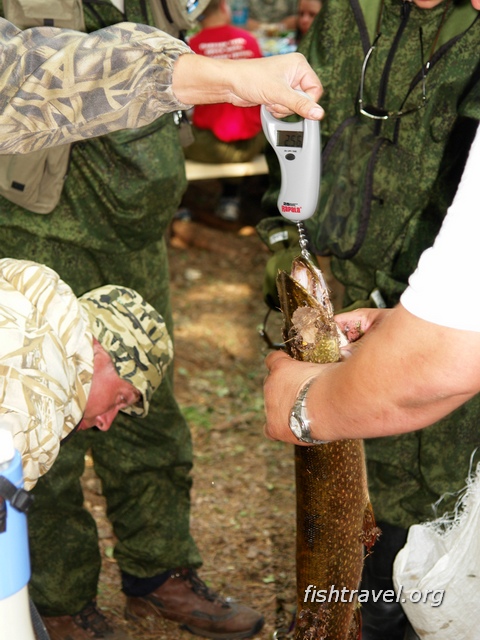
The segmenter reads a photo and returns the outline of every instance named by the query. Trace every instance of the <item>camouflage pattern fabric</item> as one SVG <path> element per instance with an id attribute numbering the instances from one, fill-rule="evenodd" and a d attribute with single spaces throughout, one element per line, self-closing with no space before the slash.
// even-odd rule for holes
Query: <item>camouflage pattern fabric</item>
<path id="1" fill-rule="evenodd" d="M 192 453 L 191 435 L 173 394 L 173 367 L 171 363 L 162 382 L 152 398 L 148 415 L 142 419 L 120 413 L 107 434 L 91 430 L 77 434 L 62 446 L 55 464 L 34 489 L 35 503 L 29 514 L 29 526 L 32 573 L 29 589 L 31 596 L 44 615 L 75 614 L 96 595 L 101 563 L 96 523 L 85 508 L 80 480 L 85 462 L 85 453 L 90 449 L 107 503 L 107 512 L 117 538 L 115 557 L 121 570 L 138 577 L 149 577 L 178 566 L 199 567 L 201 558 L 189 530 Z M 166 114 L 151 124 L 131 131 L 121 131 L 90 140 L 83 140 L 73 144 L 68 176 L 58 206 L 48 215 L 33 214 L 0 198 L 0 221 L 3 255 L 34 260 L 49 265 L 71 286 L 77 296 L 110 283 L 117 283 L 135 290 L 161 314 L 171 336 L 173 331 L 169 289 L 168 261 L 164 234 L 185 190 L 184 159 L 177 128 L 171 114 Z M 128 19 L 139 24 L 146 21 L 139 0 L 125 0 L 126 17 L 108 3 L 95 3 L 95 14 L 87 3 L 84 7 L 88 32 Z"/>
<path id="2" fill-rule="evenodd" d="M 325 199 L 339 197 L 351 171 L 365 151 L 362 137 L 367 129 L 373 142 L 384 139 L 374 170 L 369 216 L 362 220 L 364 234 L 356 253 L 350 257 L 339 257 L 334 245 L 349 238 L 326 235 L 321 209 L 307 224 L 311 239 L 331 245 L 333 253 L 331 264 L 333 273 L 345 287 L 345 308 L 374 306 L 369 294 L 378 288 L 389 307 L 396 304 L 423 250 L 432 244 L 454 194 L 480 115 L 479 73 L 480 20 L 473 15 L 465 24 L 464 32 L 438 47 L 431 58 L 432 64 L 426 79 L 426 106 L 402 118 L 377 121 L 358 115 L 358 99 L 362 64 L 375 34 L 368 35 L 359 1 L 328 0 L 300 47 L 321 79 L 325 92 L 321 100 L 327 114 L 321 124 L 324 148 L 339 135 L 338 161 L 330 167 L 324 163 L 321 188 Z M 435 426 L 418 432 L 396 437 L 366 440 L 370 492 L 377 519 L 403 527 L 432 518 L 434 514 L 431 505 L 443 495 L 461 489 L 468 474 L 471 453 L 480 443 L 480 398 L 476 398 Z M 364 87 L 364 102 L 397 111 L 407 96 L 404 108 L 413 108 L 422 102 L 420 27 L 423 39 L 423 63 L 429 60 L 446 2 L 428 11 L 411 4 L 409 14 L 401 0 L 385 0 L 380 38 L 367 66 Z M 278 215 L 276 204 L 279 181 L 278 163 L 271 151 L 267 150 L 274 188 L 266 195 L 265 204 L 268 211 Z M 362 213 L 363 197 L 354 191 L 349 209 L 352 217 Z M 344 132 L 349 138 L 342 151 L 340 127 L 349 117 L 354 128 Z M 453 13 L 470 4 L 467 0 L 450 4 L 446 23 Z M 442 511 L 453 507 L 456 498 L 449 494 L 442 504 Z M 394 52 L 388 77 L 384 73 L 392 47 Z M 336 213 L 334 201 L 329 211 Z M 364 162 L 372 156 L 364 153 Z"/>
<path id="3" fill-rule="evenodd" d="M 297 0 L 249 0 L 249 17 L 263 23 L 274 23 L 279 22 L 286 17 L 297 14 Z"/>
<path id="4" fill-rule="evenodd" d="M 125 413 L 145 417 L 148 413 L 149 405 L 153 394 L 163 379 L 167 368 L 173 357 L 173 345 L 163 320 L 159 313 L 133 290 L 113 285 L 107 285 L 84 294 L 79 300 L 81 306 L 88 315 L 93 335 L 112 358 L 118 375 L 123 379 L 129 382 L 141 393 L 143 401 L 140 406 L 136 404 L 121 410 Z"/>
<path id="5" fill-rule="evenodd" d="M 191 106 L 179 102 L 172 93 L 171 82 L 173 65 L 178 56 L 191 51 L 184 43 L 152 27 L 139 24 L 122 23 L 87 34 L 48 27 L 40 27 L 21 31 L 0 17 L 0 46 L 2 50 L 2 63 L 0 67 L 0 152 L 7 153 L 27 152 L 128 128 L 136 128 L 150 123 L 165 113 Z"/>
<path id="6" fill-rule="evenodd" d="M 71 289 L 50 268 L 32 262 L 4 259 L 0 261 L 0 374 L 2 381 L 0 396 L 0 414 L 1 426 L 12 431 L 15 446 L 21 455 L 26 489 L 32 489 L 38 478 L 49 470 L 58 454 L 61 440 L 71 432 L 82 418 L 91 386 L 93 371 L 93 338 L 87 319 Z"/>
<path id="7" fill-rule="evenodd" d="M 480 45 L 480 20 L 478 19 L 453 43 L 446 43 L 434 53 L 426 81 L 427 106 L 402 118 L 377 121 L 361 116 L 352 135 L 354 141 L 343 149 L 348 158 L 343 168 L 343 175 L 338 175 L 339 165 L 329 166 L 325 162 L 322 178 L 322 189 L 339 193 L 346 170 L 356 164 L 361 152 L 360 142 L 365 146 L 365 129 L 369 129 L 372 139 L 385 139 L 375 163 L 369 218 L 362 221 L 366 229 L 363 242 L 355 255 L 346 259 L 337 257 L 337 252 L 332 248 L 332 272 L 346 287 L 345 305 L 368 306 L 370 293 L 378 287 L 389 306 L 397 302 L 424 249 L 431 245 L 454 194 L 471 141 L 471 121 L 480 118 L 478 52 Z M 370 59 L 365 75 L 364 103 L 383 104 L 389 109 L 399 109 L 406 96 L 405 108 L 414 108 L 422 102 L 420 27 L 421 28 L 425 63 L 429 57 L 445 7 L 445 2 L 430 10 L 420 9 L 412 4 L 408 18 L 402 18 L 402 0 L 385 0 L 380 39 Z M 351 7 L 358 5 L 357 0 L 346 3 L 332 2 L 320 15 L 301 47 L 327 89 L 322 103 L 327 115 L 322 124 L 323 145 L 328 145 L 346 119 L 355 116 L 362 65 L 369 41 L 361 34 Z M 314 244 L 322 231 L 324 214 L 320 209 L 307 225 Z M 402 36 L 387 79 L 382 77 L 395 38 Z M 352 217 L 365 203 L 358 197 L 350 202 Z M 453 2 L 446 18 L 458 9 Z M 351 38 L 350 44 L 342 55 L 347 37 Z M 340 239 L 332 237 L 326 241 L 332 245 Z M 408 92 L 413 79 L 415 88 Z"/>

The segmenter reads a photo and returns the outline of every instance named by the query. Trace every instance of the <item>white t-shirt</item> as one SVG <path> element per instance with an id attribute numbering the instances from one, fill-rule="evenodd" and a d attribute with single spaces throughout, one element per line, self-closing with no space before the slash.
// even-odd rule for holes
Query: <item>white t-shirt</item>
<path id="1" fill-rule="evenodd" d="M 409 279 L 409 285 L 401 298 L 402 305 L 415 316 L 440 325 L 463 330 L 480 331 L 480 126 L 472 145 L 462 178 L 453 202 L 446 216 L 433 246 L 423 252 L 416 270 Z"/>

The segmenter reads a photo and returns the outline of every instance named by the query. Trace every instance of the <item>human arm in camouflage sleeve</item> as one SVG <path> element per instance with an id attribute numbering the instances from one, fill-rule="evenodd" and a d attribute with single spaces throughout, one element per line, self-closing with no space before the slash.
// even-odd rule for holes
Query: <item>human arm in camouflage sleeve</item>
<path id="1" fill-rule="evenodd" d="M 231 61 L 198 60 L 184 43 L 152 27 L 130 23 L 122 23 L 88 34 L 46 27 L 22 31 L 0 18 L 0 45 L 2 52 L 0 71 L 0 152 L 7 153 L 27 152 L 97 136 L 121 129 L 134 128 L 148 124 L 164 113 L 189 107 L 193 102 L 180 102 L 178 96 L 186 100 L 194 96 L 196 103 L 226 101 L 238 104 L 265 103 L 279 115 L 294 111 L 317 118 L 322 117 L 322 112 L 313 101 L 293 95 L 293 88 L 303 88 L 317 101 L 321 91 L 320 82 L 302 55 L 293 54 L 282 61 L 280 73 L 272 73 L 275 64 L 251 60 L 249 65 Z M 189 54 L 175 72 L 178 95 L 173 94 L 172 85 L 175 63 L 182 54 Z M 236 72 L 231 72 L 230 65 L 236 63 Z"/>
<path id="2" fill-rule="evenodd" d="M 0 150 L 5 153 L 25 152 L 105 134 L 115 130 L 138 127 L 149 123 L 164 113 L 186 107 L 176 99 L 171 90 L 173 65 L 178 56 L 190 50 L 185 44 L 152 27 L 130 23 L 122 23 L 88 34 L 45 27 L 21 31 L 6 21 L 0 19 L 0 45 L 2 49 L 2 62 L 0 70 Z"/>

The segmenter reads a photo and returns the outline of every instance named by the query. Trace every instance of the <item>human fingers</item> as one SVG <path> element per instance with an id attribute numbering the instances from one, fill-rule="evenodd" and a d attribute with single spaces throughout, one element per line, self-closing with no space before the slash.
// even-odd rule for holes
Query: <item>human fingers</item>
<path id="1" fill-rule="evenodd" d="M 229 101 L 238 106 L 250 106 L 262 104 L 276 117 L 282 117 L 296 113 L 304 117 L 315 119 L 321 119 L 324 114 L 323 109 L 316 102 L 322 94 L 322 86 L 317 76 L 306 60 L 303 55 L 295 53 L 253 60 L 239 61 L 226 61 L 234 64 L 236 68 L 230 67 L 231 72 L 228 77 L 232 84 L 230 97 Z"/>
<path id="2" fill-rule="evenodd" d="M 283 351 L 272 351 L 267 355 L 265 359 L 265 363 L 269 371 L 273 369 L 275 365 L 278 361 L 286 361 L 292 359 Z"/>
<path id="3" fill-rule="evenodd" d="M 323 92 L 323 88 L 318 77 L 303 55 L 296 53 L 276 57 L 274 61 L 276 65 L 276 71 L 287 84 L 286 91 L 282 93 L 280 101 L 273 93 L 271 102 L 266 104 L 266 108 L 276 117 L 283 117 L 295 113 L 305 118 L 318 120 L 324 117 L 324 111 L 317 103 Z"/>
<path id="4" fill-rule="evenodd" d="M 346 336 L 349 342 L 354 342 L 361 338 L 364 334 L 381 321 L 390 310 L 382 309 L 358 309 L 356 310 L 339 314 L 335 316 L 335 321 L 344 335 Z"/>
<path id="5" fill-rule="evenodd" d="M 321 120 L 324 116 L 324 111 L 322 107 L 308 99 L 303 98 L 302 100 L 295 103 L 292 101 L 289 102 L 289 107 L 279 103 L 266 105 L 266 109 L 276 118 L 280 119 L 293 114 L 296 113 L 304 118 L 314 120 Z"/>
<path id="6" fill-rule="evenodd" d="M 364 335 L 375 327 L 381 324 L 382 320 L 386 318 L 391 311 L 390 309 L 360 309 L 345 313 L 335 316 L 335 320 L 341 331 L 348 340 L 348 344 L 342 344 L 340 348 L 341 357 L 345 360 L 353 354 L 363 343 L 361 339 Z"/>

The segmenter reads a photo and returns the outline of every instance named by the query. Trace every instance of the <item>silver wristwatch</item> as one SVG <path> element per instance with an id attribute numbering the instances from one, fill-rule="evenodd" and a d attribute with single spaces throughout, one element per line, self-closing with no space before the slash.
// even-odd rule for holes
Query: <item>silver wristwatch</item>
<path id="1" fill-rule="evenodd" d="M 306 396 L 311 385 L 315 379 L 314 377 L 303 386 L 298 395 L 293 406 L 290 414 L 289 425 L 292 432 L 299 441 L 310 444 L 324 444 L 328 441 L 314 439 L 311 437 L 310 426 L 310 422 L 306 413 Z"/>

